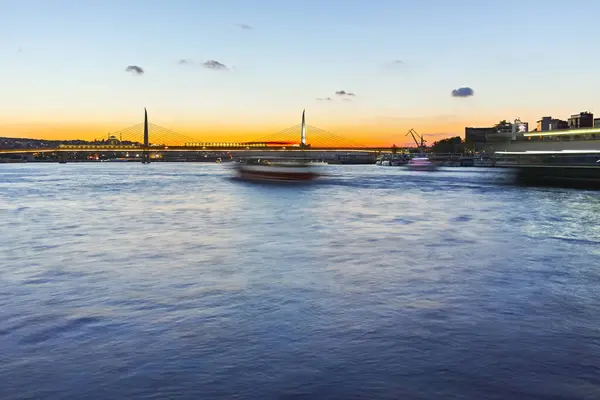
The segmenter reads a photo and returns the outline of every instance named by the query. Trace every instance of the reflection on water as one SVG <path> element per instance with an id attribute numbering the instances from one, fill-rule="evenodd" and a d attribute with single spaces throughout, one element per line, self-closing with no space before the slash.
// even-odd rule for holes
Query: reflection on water
<path id="1" fill-rule="evenodd" d="M 316 185 L 259 185 L 228 179 L 230 171 L 221 164 L 124 164 L 4 165 L 0 170 L 0 359 L 1 398 L 233 398 L 361 398 L 464 399 L 600 398 L 599 296 L 600 200 L 594 192 L 510 187 L 501 171 L 477 169 L 447 169 L 432 173 L 411 173 L 402 169 L 371 166 L 324 166 L 329 176 Z"/>

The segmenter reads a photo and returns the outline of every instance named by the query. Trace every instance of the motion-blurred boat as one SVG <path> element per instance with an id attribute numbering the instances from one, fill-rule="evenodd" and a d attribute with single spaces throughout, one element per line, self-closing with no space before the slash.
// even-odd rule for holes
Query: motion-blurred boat
<path id="1" fill-rule="evenodd" d="M 240 163 L 236 163 L 235 167 L 239 178 L 247 180 L 274 181 L 290 182 L 307 181 L 313 180 L 320 175 L 314 169 L 310 162 L 300 159 L 284 158 L 268 159 L 255 157 L 257 158 L 249 158 Z"/>
<path id="2" fill-rule="evenodd" d="M 437 164 L 431 161 L 424 152 L 425 146 L 425 140 L 423 136 L 418 134 L 414 129 L 410 129 L 406 135 L 412 137 L 416 144 L 418 149 L 420 149 L 420 154 L 415 155 L 408 161 L 407 166 L 410 170 L 419 171 L 432 171 L 438 168 Z"/>
<path id="3" fill-rule="evenodd" d="M 410 170 L 421 171 L 432 171 L 438 169 L 437 165 L 430 160 L 427 156 L 422 155 L 413 157 L 408 163 L 407 166 Z"/>
<path id="4" fill-rule="evenodd" d="M 239 178 L 247 180 L 274 181 L 287 182 L 312 181 L 320 175 L 315 170 L 314 163 L 304 155 L 304 151 L 300 151 L 301 156 L 277 157 L 268 157 L 262 156 L 250 157 L 235 165 L 237 172 Z M 305 113 L 303 110 L 301 129 L 301 147 L 306 146 L 306 132 Z"/>

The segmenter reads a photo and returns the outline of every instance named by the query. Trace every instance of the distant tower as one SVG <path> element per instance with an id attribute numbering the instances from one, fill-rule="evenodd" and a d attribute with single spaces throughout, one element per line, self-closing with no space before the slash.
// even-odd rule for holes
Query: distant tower
<path id="1" fill-rule="evenodd" d="M 301 147 L 306 147 L 306 135 L 305 116 L 305 110 L 303 110 L 302 118 L 301 133 Z"/>

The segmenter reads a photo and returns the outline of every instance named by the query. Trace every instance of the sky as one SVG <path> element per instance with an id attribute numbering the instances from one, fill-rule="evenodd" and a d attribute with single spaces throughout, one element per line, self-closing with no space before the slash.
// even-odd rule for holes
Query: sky
<path id="1" fill-rule="evenodd" d="M 489 126 L 503 119 L 521 118 L 532 126 L 542 116 L 564 118 L 581 111 L 599 112 L 600 78 L 595 70 L 600 58 L 595 39 L 600 37 L 600 1 L 478 0 L 319 0 L 0 0 L 0 47 L 1 57 L 0 136 L 93 139 L 141 122 L 145 106 L 153 123 L 201 141 L 228 140 L 253 140 L 298 124 L 304 108 L 308 124 L 361 144 L 386 145 L 407 143 L 406 131 L 413 128 L 431 142 L 444 137 L 463 135 L 465 126 Z"/>

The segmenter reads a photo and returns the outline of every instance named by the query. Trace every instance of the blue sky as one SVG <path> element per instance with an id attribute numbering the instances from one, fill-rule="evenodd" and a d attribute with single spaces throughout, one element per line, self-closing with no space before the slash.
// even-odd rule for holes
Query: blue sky
<path id="1" fill-rule="evenodd" d="M 215 0 L 0 0 L 2 12 L 0 19 L 1 50 L 4 55 L 0 71 L 6 78 L 0 116 L 3 123 L 48 122 L 62 123 L 84 118 L 94 120 L 129 120 L 145 105 L 166 124 L 215 126 L 225 120 L 267 125 L 294 124 L 301 109 L 306 108 L 316 123 L 328 125 L 384 126 L 401 129 L 402 120 L 451 117 L 460 121 L 505 118 L 535 119 L 544 113 L 566 118 L 568 114 L 596 107 L 596 94 L 600 88 L 595 69 L 600 53 L 595 48 L 595 38 L 600 37 L 600 1 L 547 2 L 531 1 L 449 1 L 333 0 L 329 1 Z M 475 95 L 468 98 L 452 98 L 451 90 L 464 86 L 474 88 Z M 207 60 L 216 60 L 231 68 L 227 71 L 213 71 L 199 65 Z M 144 68 L 144 76 L 133 76 L 124 70 L 130 64 Z M 340 89 L 356 93 L 351 101 L 343 101 L 334 93 Z M 180 59 L 190 59 L 198 64 L 178 65 Z M 333 97 L 335 101 L 316 101 L 316 97 Z M 254 29 L 242 29 L 237 24 L 247 24 Z"/>

